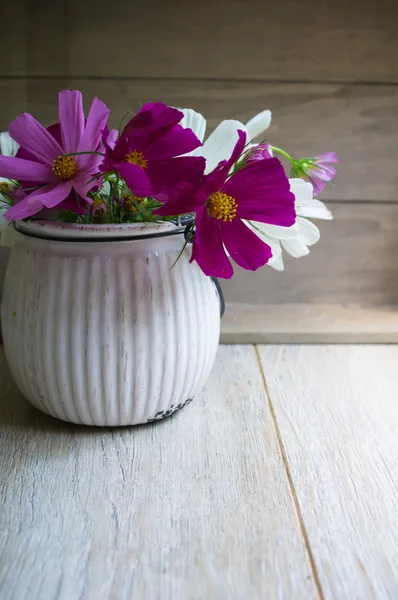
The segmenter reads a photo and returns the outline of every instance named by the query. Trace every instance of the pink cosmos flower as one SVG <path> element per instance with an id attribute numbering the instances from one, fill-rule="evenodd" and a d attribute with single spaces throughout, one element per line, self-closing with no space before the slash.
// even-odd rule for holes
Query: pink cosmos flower
<path id="1" fill-rule="evenodd" d="M 297 161 L 292 170 L 292 177 L 300 177 L 312 183 L 314 191 L 314 196 L 322 192 L 328 182 L 332 180 L 336 174 L 336 169 L 328 163 L 339 163 L 338 155 L 334 152 L 328 152 L 313 158 L 304 158 Z"/>
<path id="2" fill-rule="evenodd" d="M 289 191 L 290 185 L 280 161 L 276 158 L 272 158 L 256 161 L 229 176 L 232 165 L 237 161 L 245 147 L 246 134 L 242 131 L 238 131 L 239 138 L 229 160 L 221 162 L 216 169 L 205 177 L 201 186 L 196 190 L 189 186 L 182 186 L 180 194 L 156 211 L 162 215 L 169 215 L 196 212 L 196 230 L 193 243 L 192 260 L 196 260 L 204 273 L 209 276 L 231 278 L 233 274 L 233 268 L 226 253 L 240 266 L 248 270 L 255 270 L 268 262 L 272 255 L 271 248 L 243 223 L 242 219 L 288 227 L 295 222 L 296 215 L 294 206 L 295 200 L 294 195 Z"/>
<path id="3" fill-rule="evenodd" d="M 0 175 L 21 181 L 25 189 L 29 187 L 37 187 L 7 211 L 4 216 L 11 220 L 23 219 L 38 213 L 43 208 L 59 207 L 66 199 L 68 204 L 71 200 L 71 192 L 91 204 L 93 200 L 86 194 L 97 182 L 88 183 L 93 175 L 98 173 L 103 157 L 95 154 L 84 154 L 76 156 L 66 155 L 77 152 L 92 152 L 97 150 L 101 142 L 101 137 L 110 111 L 102 101 L 94 97 L 86 122 L 83 110 L 82 95 L 79 91 L 65 91 L 59 93 L 59 124 L 46 129 L 29 114 L 25 113 L 12 122 L 9 128 L 10 135 L 21 146 L 15 158 L 0 156 Z"/>
<path id="4" fill-rule="evenodd" d="M 125 181 L 134 195 L 140 197 L 152 196 L 159 198 L 159 193 L 164 200 L 169 192 L 183 181 L 194 185 L 198 185 L 203 175 L 205 164 L 204 157 L 181 156 L 202 145 L 200 141 L 191 129 L 186 129 L 178 124 L 184 116 L 182 112 L 158 102 L 145 104 L 140 111 L 129 121 L 118 139 L 115 130 L 110 131 L 106 141 L 107 148 L 106 156 L 103 166 L 104 171 L 116 170 Z"/>
<path id="5" fill-rule="evenodd" d="M 256 161 L 265 159 L 272 158 L 272 155 L 269 148 L 269 144 L 263 143 L 252 147 L 247 154 L 246 159 L 246 164 L 248 165 Z"/>

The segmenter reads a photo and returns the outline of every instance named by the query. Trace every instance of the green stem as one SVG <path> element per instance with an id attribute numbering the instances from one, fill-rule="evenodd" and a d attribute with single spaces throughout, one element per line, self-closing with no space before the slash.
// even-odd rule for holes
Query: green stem
<path id="1" fill-rule="evenodd" d="M 4 207 L 5 206 L 7 206 L 8 207 L 13 205 L 14 203 L 14 199 L 6 192 L 0 192 L 0 205 Z M 2 200 L 1 197 L 6 198 L 6 200 Z"/>
<path id="2" fill-rule="evenodd" d="M 104 173 L 99 173 L 92 177 L 85 185 L 86 186 L 87 186 L 94 181 L 99 178 L 102 177 L 106 180 L 109 175 L 113 173 L 114 172 L 106 172 Z"/>
<path id="3" fill-rule="evenodd" d="M 189 240 L 187 239 L 184 244 L 180 252 L 175 260 L 169 270 L 172 270 L 176 264 L 183 254 L 189 242 Z"/>
<path id="4" fill-rule="evenodd" d="M 104 153 L 93 151 L 83 151 L 81 152 L 67 153 L 62 156 L 68 156 L 85 155 L 90 154 L 99 155 L 104 157 L 105 155 Z"/>
<path id="5" fill-rule="evenodd" d="M 120 137 L 123 127 L 124 120 L 129 116 L 134 114 L 134 111 L 127 111 L 123 116 L 120 121 L 120 122 L 118 130 L 118 136 L 120 139 Z"/>
<path id="6" fill-rule="evenodd" d="M 269 147 L 273 152 L 281 154 L 283 156 L 291 162 L 293 163 L 295 162 L 294 158 L 285 151 L 284 150 L 274 146 L 269 146 Z"/>

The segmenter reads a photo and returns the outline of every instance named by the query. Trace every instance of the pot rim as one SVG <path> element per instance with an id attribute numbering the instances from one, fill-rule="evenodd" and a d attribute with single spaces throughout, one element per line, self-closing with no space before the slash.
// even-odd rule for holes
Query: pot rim
<path id="1" fill-rule="evenodd" d="M 70 223 L 42 220 L 37 220 L 33 221 L 18 221 L 14 222 L 14 228 L 17 232 L 30 237 L 53 241 L 74 242 L 87 242 L 102 241 L 106 242 L 119 241 L 132 241 L 176 235 L 181 235 L 185 230 L 186 224 L 176 224 L 172 222 L 150 223 L 104 224 L 86 224 Z"/>

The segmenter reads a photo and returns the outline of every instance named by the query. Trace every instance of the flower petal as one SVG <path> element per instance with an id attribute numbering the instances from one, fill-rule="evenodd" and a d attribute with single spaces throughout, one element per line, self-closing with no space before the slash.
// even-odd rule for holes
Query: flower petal
<path id="1" fill-rule="evenodd" d="M 281 247 L 280 249 L 280 253 L 272 257 L 267 264 L 267 265 L 280 272 L 283 272 L 285 267 L 284 268 L 284 264 Z M 274 252 L 274 249 L 272 245 L 271 247 Z"/>
<path id="2" fill-rule="evenodd" d="M 322 219 L 329 220 L 333 219 L 332 213 L 329 210 L 324 203 L 316 199 L 312 199 L 305 204 L 303 203 L 296 207 L 296 211 L 297 215 L 305 217 Z"/>
<path id="3" fill-rule="evenodd" d="M 148 147 L 158 138 L 179 122 L 183 117 L 183 113 L 160 102 L 145 104 L 141 109 L 126 125 L 115 147 L 115 151 L 118 156 L 122 157 L 130 150 L 141 151 Z"/>
<path id="4" fill-rule="evenodd" d="M 261 223 L 253 222 L 245 222 L 253 231 L 259 237 L 267 244 L 271 247 L 272 252 L 272 256 L 267 264 L 276 270 L 280 271 L 284 271 L 284 266 L 282 254 L 282 250 L 281 245 L 279 240 L 269 236 L 265 232 L 265 224 Z"/>
<path id="5" fill-rule="evenodd" d="M 319 195 L 323 191 L 326 186 L 326 182 L 323 181 L 317 177 L 316 176 L 312 177 L 312 173 L 311 176 L 308 176 L 313 186 L 314 195 Z"/>
<path id="6" fill-rule="evenodd" d="M 265 223 L 256 222 L 256 227 L 262 231 L 266 235 L 276 240 L 295 238 L 298 233 L 298 227 L 297 223 L 289 227 L 285 227 L 271 224 Z"/>
<path id="7" fill-rule="evenodd" d="M 290 191 L 295 195 L 295 200 L 296 208 L 303 205 L 310 203 L 313 198 L 313 187 L 311 183 L 300 178 L 289 178 Z"/>
<path id="8" fill-rule="evenodd" d="M 124 180 L 134 195 L 138 197 L 144 197 L 152 195 L 152 185 L 145 172 L 142 168 L 137 165 L 125 162 L 115 166 L 116 169 Z"/>
<path id="9" fill-rule="evenodd" d="M 33 193 L 24 198 L 22 201 L 14 205 L 9 209 L 8 209 L 4 215 L 6 219 L 11 220 L 21 220 L 27 218 L 36 214 L 42 209 L 43 205 L 40 199 L 36 197 Z"/>
<path id="10" fill-rule="evenodd" d="M 153 141 L 150 145 L 145 148 L 144 155 L 147 160 L 156 159 L 171 158 L 174 157 L 184 155 L 201 146 L 201 142 L 194 133 L 189 129 L 185 129 L 179 125 L 175 125 L 170 129 Z"/>
<path id="11" fill-rule="evenodd" d="M 269 245 L 265 243 L 242 221 L 238 217 L 229 222 L 220 222 L 221 236 L 226 249 L 233 260 L 244 269 L 253 271 L 266 264 L 272 256 L 272 251 Z"/>
<path id="12" fill-rule="evenodd" d="M 7 132 L 0 132 L 0 154 L 11 157 L 14 157 L 18 149 L 18 145 L 10 136 Z"/>
<path id="13" fill-rule="evenodd" d="M 244 219 L 289 227 L 294 224 L 296 216 L 294 205 L 294 196 L 290 191 L 290 185 L 280 161 L 276 158 L 270 158 L 257 161 L 240 170 L 229 178 L 223 186 L 223 191 L 234 198 L 238 204 L 237 211 L 237 216 Z"/>
<path id="14" fill-rule="evenodd" d="M 269 128 L 272 118 L 272 114 L 270 110 L 265 110 L 260 113 L 256 115 L 246 123 L 246 126 L 248 134 L 248 139 L 253 140 L 258 136 L 263 133 Z"/>
<path id="15" fill-rule="evenodd" d="M 74 90 L 73 91 L 65 90 L 58 94 L 59 102 L 59 118 L 63 143 L 64 153 L 78 152 L 78 148 L 84 129 L 84 121 L 85 121 L 83 108 L 82 95 L 80 91 Z"/>
<path id="16" fill-rule="evenodd" d="M 168 193 L 159 193 L 156 195 L 156 199 L 161 202 L 165 202 L 165 204 L 158 209 L 155 210 L 154 213 L 162 216 L 174 216 L 194 212 L 199 208 L 203 208 L 203 201 L 195 195 L 195 186 L 185 182 L 180 182 L 174 189 L 166 191 Z"/>
<path id="17" fill-rule="evenodd" d="M 320 166 L 313 166 L 309 174 L 312 179 L 319 179 L 324 182 L 329 182 L 333 179 L 336 174 L 336 169 L 327 165 L 322 165 Z"/>
<path id="18" fill-rule="evenodd" d="M 114 148 L 118 138 L 119 133 L 117 129 L 114 129 L 110 130 L 106 138 L 106 145 L 110 147 L 112 149 Z"/>
<path id="19" fill-rule="evenodd" d="M 221 237 L 219 221 L 209 216 L 206 209 L 201 209 L 196 216 L 196 229 L 193 244 L 191 262 L 195 260 L 205 275 L 229 279 L 233 276 L 233 268 L 226 254 Z"/>
<path id="20" fill-rule="evenodd" d="M 333 219 L 332 215 L 323 202 L 313 198 L 313 185 L 299 178 L 293 178 L 289 180 L 291 192 L 295 194 L 295 206 L 297 215 L 308 217 L 326 219 Z"/>
<path id="21" fill-rule="evenodd" d="M 88 155 L 81 155 L 75 157 L 79 172 L 84 173 L 91 176 L 98 173 L 103 170 L 102 165 L 104 162 L 104 157 L 97 154 L 92 154 Z"/>
<path id="22" fill-rule="evenodd" d="M 336 153 L 334 152 L 326 152 L 328 153 L 323 153 L 323 154 L 316 157 L 316 162 L 319 163 L 338 163 L 339 159 Z"/>
<path id="23" fill-rule="evenodd" d="M 60 145 L 62 148 L 62 136 L 60 123 L 57 123 L 47 127 L 47 130 L 54 138 Z"/>
<path id="24" fill-rule="evenodd" d="M 96 185 L 96 181 L 89 183 L 90 179 L 84 172 L 73 179 L 72 184 L 73 188 L 78 194 L 83 199 L 91 205 L 94 200 L 86 194 L 90 189 Z"/>
<path id="25" fill-rule="evenodd" d="M 135 118 L 133 116 L 132 122 L 138 115 L 142 115 L 142 113 L 150 113 L 152 122 L 159 128 L 166 126 L 174 125 L 180 122 L 183 117 L 183 113 L 178 109 L 168 106 L 161 102 L 154 103 L 150 102 L 141 107 Z"/>
<path id="26" fill-rule="evenodd" d="M 296 258 L 299 258 L 308 255 L 310 251 L 306 245 L 301 237 L 298 237 L 286 240 L 281 240 L 281 246 L 285 249 L 287 253 Z"/>
<path id="27" fill-rule="evenodd" d="M 311 246 L 318 242 L 320 238 L 320 232 L 317 226 L 313 223 L 307 219 L 298 216 L 297 222 L 298 230 L 298 236 L 307 246 Z"/>
<path id="28" fill-rule="evenodd" d="M 38 164 L 44 164 L 42 163 L 37 163 L 37 159 L 36 155 L 21 147 L 20 146 L 16 154 L 16 158 L 27 160 L 34 162 Z"/>
<path id="29" fill-rule="evenodd" d="M 190 128 L 195 134 L 200 141 L 203 142 L 206 129 L 206 120 L 201 114 L 191 109 L 184 108 L 186 109 L 180 109 L 184 115 L 183 119 L 179 123 L 182 127 L 186 128 Z"/>
<path id="30" fill-rule="evenodd" d="M 36 196 L 35 197 L 40 199 L 43 205 L 48 208 L 52 208 L 56 206 L 66 199 L 70 193 L 72 188 L 72 184 L 71 181 L 62 181 L 56 185 L 51 185 L 45 186 L 39 190 L 35 192 Z"/>
<path id="31" fill-rule="evenodd" d="M 216 168 L 218 164 L 232 154 L 240 138 L 238 132 L 242 130 L 245 134 L 247 140 L 247 130 L 245 125 L 238 121 L 234 120 L 225 120 L 219 124 L 217 128 L 212 133 L 205 142 L 201 150 L 201 155 L 205 157 L 206 161 L 206 168 L 205 172 L 208 173 L 212 171 Z"/>
<path id="32" fill-rule="evenodd" d="M 177 157 L 160 160 L 149 161 L 148 167 L 145 171 L 151 183 L 154 195 L 160 192 L 166 192 L 173 189 L 182 181 L 198 187 L 202 179 L 205 166 L 205 162 L 203 157 Z"/>
<path id="33" fill-rule="evenodd" d="M 37 162 L 27 160 L 20 158 L 5 157 L 0 155 L 0 176 L 21 181 L 28 181 L 34 183 L 45 183 L 53 181 L 55 183 L 57 179 L 50 166 Z"/>
<path id="34" fill-rule="evenodd" d="M 257 145 L 250 144 L 248 147 L 248 152 L 247 152 L 245 161 L 247 165 L 257 160 L 262 160 L 274 157 L 268 143 L 262 143 Z"/>
<path id="35" fill-rule="evenodd" d="M 104 102 L 95 97 L 90 108 L 85 127 L 79 143 L 77 151 L 81 152 L 86 151 L 97 151 L 101 141 L 104 128 L 105 128 L 110 111 Z M 98 159 L 98 155 L 84 155 L 80 157 L 80 164 L 83 168 L 90 169 L 95 161 L 94 159 Z"/>
<path id="36" fill-rule="evenodd" d="M 57 206 L 57 211 L 61 210 L 72 211 L 78 214 L 87 214 L 87 206 L 86 202 L 81 201 L 80 197 L 77 197 L 73 190 L 68 197 Z M 56 219 L 56 215 L 55 216 Z"/>
<path id="37" fill-rule="evenodd" d="M 28 113 L 24 113 L 15 119 L 9 126 L 9 132 L 12 138 L 21 146 L 25 149 L 40 162 L 46 164 L 52 164 L 52 161 L 65 152 L 50 133 Z"/>
<path id="38" fill-rule="evenodd" d="M 70 181 L 65 181 L 54 186 L 52 184 L 44 186 L 30 194 L 10 208 L 5 214 L 6 218 L 13 220 L 20 220 L 31 216 L 37 213 L 45 206 L 51 208 L 57 205 L 67 197 L 72 187 Z"/>

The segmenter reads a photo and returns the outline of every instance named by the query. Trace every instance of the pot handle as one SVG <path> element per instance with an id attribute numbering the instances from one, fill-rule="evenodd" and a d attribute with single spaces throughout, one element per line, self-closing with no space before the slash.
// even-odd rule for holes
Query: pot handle
<path id="1" fill-rule="evenodd" d="M 217 290 L 219 296 L 220 306 L 220 317 L 224 316 L 225 310 L 225 300 L 224 296 L 219 280 L 215 277 L 211 277 L 211 278 L 214 283 Z"/>

